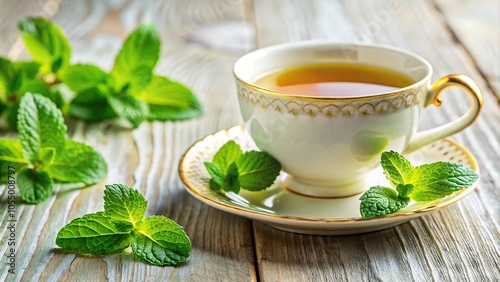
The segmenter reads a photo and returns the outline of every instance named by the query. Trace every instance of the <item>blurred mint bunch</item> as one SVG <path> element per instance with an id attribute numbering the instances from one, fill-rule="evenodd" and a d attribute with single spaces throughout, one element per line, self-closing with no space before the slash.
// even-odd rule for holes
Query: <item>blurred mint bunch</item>
<path id="1" fill-rule="evenodd" d="M 32 55 L 34 61 L 11 61 L 0 56 L 0 117 L 5 117 L 10 129 L 17 130 L 17 120 L 19 103 L 25 93 L 36 93 L 48 98 L 58 106 L 65 114 L 91 122 L 97 122 L 119 118 L 127 120 L 133 127 L 137 127 L 145 120 L 175 121 L 198 117 L 204 112 L 197 98 L 189 88 L 168 78 L 154 73 L 154 68 L 159 58 L 161 41 L 154 26 L 146 24 L 141 25 L 129 35 L 115 59 L 114 66 L 110 72 L 105 71 L 94 65 L 81 63 L 70 64 L 71 47 L 62 30 L 47 19 L 36 17 L 29 17 L 18 22 L 18 28 L 26 48 Z"/>

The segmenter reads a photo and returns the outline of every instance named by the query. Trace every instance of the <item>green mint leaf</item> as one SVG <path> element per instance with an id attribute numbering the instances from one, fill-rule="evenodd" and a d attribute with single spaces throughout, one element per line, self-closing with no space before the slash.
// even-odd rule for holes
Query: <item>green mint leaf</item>
<path id="1" fill-rule="evenodd" d="M 44 170 L 51 165 L 54 161 L 56 153 L 54 148 L 50 147 L 43 147 L 45 148 L 41 148 L 39 153 L 39 157 L 35 166 L 39 170 Z"/>
<path id="2" fill-rule="evenodd" d="M 93 65 L 87 64 L 76 64 L 68 67 L 62 72 L 61 76 L 61 80 L 72 90 L 77 93 L 79 93 L 85 90 L 95 87 L 100 84 L 106 84 L 109 75 L 104 71 L 98 67 Z"/>
<path id="3" fill-rule="evenodd" d="M 29 93 L 39 94 L 50 99 L 56 106 L 57 108 L 61 108 L 64 102 L 60 94 L 56 92 L 53 92 L 48 85 L 40 81 L 36 80 L 31 80 L 28 79 L 24 80 L 19 90 L 20 93 L 26 93 L 31 92 Z"/>
<path id="4" fill-rule="evenodd" d="M 162 216 L 152 216 L 139 223 L 133 233 L 132 244 L 131 244 L 133 252 L 142 260 L 150 264 L 160 266 L 174 266 L 183 262 L 189 257 L 191 249 L 191 243 L 183 228 L 172 220 Z"/>
<path id="5" fill-rule="evenodd" d="M 211 177 L 209 184 L 209 187 L 213 190 L 219 190 L 224 184 L 225 174 L 223 170 L 217 164 L 208 162 L 204 162 L 205 167 L 210 175 Z"/>
<path id="6" fill-rule="evenodd" d="M 142 24 L 134 31 L 129 35 L 122 47 L 117 56 L 111 73 L 115 78 L 119 85 L 123 86 L 131 81 L 138 65 L 148 66 L 152 71 L 159 58 L 160 46 L 159 36 L 153 25 Z"/>
<path id="7" fill-rule="evenodd" d="M 108 102 L 111 107 L 117 115 L 124 119 L 128 121 L 136 128 L 145 120 L 148 115 L 149 111 L 148 105 L 143 101 L 132 96 L 123 94 L 122 95 L 112 96 L 108 97 Z"/>
<path id="8" fill-rule="evenodd" d="M 413 184 L 409 184 L 403 185 L 405 184 L 399 184 L 396 188 L 397 193 L 398 191 L 398 197 L 401 198 L 408 198 L 412 192 L 414 187 Z"/>
<path id="9" fill-rule="evenodd" d="M 57 153 L 53 163 L 49 166 L 47 170 L 56 181 L 76 183 L 83 183 L 86 185 L 91 185 L 101 181 L 107 176 L 107 164 L 103 157 L 91 147 L 85 144 L 71 140 L 67 140 L 63 151 Z"/>
<path id="10" fill-rule="evenodd" d="M 22 96 L 22 94 L 29 92 L 41 95 L 48 98 L 57 105 L 55 107 L 60 107 L 63 101 L 61 100 L 59 96 L 52 92 L 48 86 L 44 83 L 40 81 L 34 80 L 24 79 L 21 85 L 17 90 L 17 95 Z M 18 116 L 19 102 L 11 105 L 7 112 L 7 121 L 9 126 L 12 130 L 17 131 Z"/>
<path id="11" fill-rule="evenodd" d="M 116 253 L 121 251 L 130 246 L 131 235 L 133 228 L 132 224 L 128 222 L 117 221 L 107 217 L 102 211 L 94 214 L 87 214 L 80 218 L 75 219 L 61 229 L 57 235 L 56 240 L 56 244 L 63 249 L 72 252 L 76 252 L 86 254 L 100 255 Z"/>
<path id="12" fill-rule="evenodd" d="M 147 65 L 142 64 L 137 66 L 131 70 L 131 76 L 128 82 L 126 92 L 135 96 L 135 93 L 139 93 L 142 91 L 144 91 L 150 82 L 153 76 L 153 69 Z"/>
<path id="13" fill-rule="evenodd" d="M 239 180 L 241 188 L 252 191 L 258 191 L 263 190 L 272 185 L 279 174 L 281 169 L 280 163 L 266 152 L 249 151 L 240 156 L 236 162 L 239 173 Z"/>
<path id="14" fill-rule="evenodd" d="M 111 107 L 108 102 L 108 94 L 99 88 L 90 88 L 92 89 L 85 90 L 80 93 L 71 101 L 69 110 L 69 114 L 74 117 L 85 120 L 91 122 L 98 122 L 111 119 L 118 117 L 114 110 Z"/>
<path id="15" fill-rule="evenodd" d="M 219 166 L 224 172 L 226 172 L 229 166 L 239 158 L 243 153 L 240 146 L 233 141 L 229 141 L 225 144 L 224 144 L 214 156 L 213 158 L 213 162 Z"/>
<path id="16" fill-rule="evenodd" d="M 15 62 L 15 65 L 18 70 L 22 75 L 24 79 L 35 79 L 38 73 L 40 68 L 40 64 L 36 62 L 32 61 L 19 61 Z"/>
<path id="17" fill-rule="evenodd" d="M 25 168 L 19 171 L 17 181 L 19 193 L 20 198 L 28 203 L 33 204 L 37 204 L 42 202 L 49 198 L 53 193 L 53 185 L 52 180 L 48 173 L 43 171 L 39 172 L 29 168 Z"/>
<path id="18" fill-rule="evenodd" d="M 18 103 L 8 107 L 5 114 L 6 116 L 6 120 L 8 125 L 10 129 L 14 131 L 18 131 L 18 119 L 19 103 Z"/>
<path id="19" fill-rule="evenodd" d="M 1 98 L 0 100 L 0 117 L 2 116 L 4 112 L 8 109 L 8 106 L 2 102 Z M 0 94 L 0 99 L 1 97 L 1 92 Z"/>
<path id="20" fill-rule="evenodd" d="M 215 180 L 211 178 L 209 181 L 209 188 L 215 191 L 217 191 L 221 189 L 221 185 L 215 181 Z"/>
<path id="21" fill-rule="evenodd" d="M 411 196 L 412 200 L 419 202 L 430 201 L 443 197 L 462 189 L 470 186 L 478 180 L 479 176 L 472 170 L 458 163 L 440 162 L 422 165 L 415 168 L 411 181 L 414 186 Z"/>
<path id="22" fill-rule="evenodd" d="M 24 157 L 22 151 L 21 145 L 18 140 L 10 139 L 0 138 L 0 169 L 3 173 L 0 174 L 0 182 L 3 183 L 9 178 L 7 173 L 9 165 L 15 167 L 18 172 L 28 164 Z"/>
<path id="23" fill-rule="evenodd" d="M 0 56 L 0 98 L 3 94 L 6 98 L 13 92 L 15 92 L 21 83 L 22 78 L 19 73 L 14 63 L 7 59 Z"/>
<path id="24" fill-rule="evenodd" d="M 409 184 L 414 169 L 410 162 L 406 158 L 400 154 L 394 151 L 389 151 L 382 153 L 381 158 L 381 163 L 384 173 L 391 184 L 396 187 L 400 184 Z"/>
<path id="25" fill-rule="evenodd" d="M 228 192 L 230 192 L 239 193 L 241 185 L 239 179 L 239 174 L 237 165 L 234 161 L 227 169 L 227 173 L 222 186 L 222 189 Z"/>
<path id="26" fill-rule="evenodd" d="M 190 89 L 180 83 L 174 82 L 163 76 L 153 76 L 152 80 L 142 92 L 136 94 L 134 95 L 148 103 L 150 107 L 150 113 L 148 119 L 153 120 L 171 121 L 176 120 L 181 120 L 198 117 L 203 114 L 203 109 L 200 102 Z"/>
<path id="27" fill-rule="evenodd" d="M 371 218 L 385 215 L 393 213 L 407 206 L 410 200 L 409 198 L 400 198 L 395 190 L 386 187 L 378 186 L 373 186 L 360 197 L 361 202 L 360 207 L 360 212 L 363 218 Z"/>
<path id="28" fill-rule="evenodd" d="M 25 158 L 32 164 L 35 164 L 39 156 L 40 149 L 46 147 L 52 147 L 58 152 L 63 150 L 65 145 L 67 128 L 60 110 L 47 98 L 37 94 L 26 93 L 23 97 L 20 103 L 18 114 L 18 123 L 19 137 Z"/>
<path id="29" fill-rule="evenodd" d="M 130 222 L 134 225 L 142 220 L 145 214 L 147 206 L 147 202 L 142 195 L 136 190 L 121 184 L 114 184 L 112 185 L 105 185 L 106 188 L 104 192 L 104 205 L 105 215 L 112 219 L 126 221 Z"/>
<path id="30" fill-rule="evenodd" d="M 70 45 L 64 34 L 60 28 L 46 19 L 39 17 L 29 17 L 18 22 L 18 28 L 26 47 L 33 57 L 35 61 L 41 64 L 41 69 L 39 70 L 43 73 L 56 73 L 69 64 L 71 53 Z"/>

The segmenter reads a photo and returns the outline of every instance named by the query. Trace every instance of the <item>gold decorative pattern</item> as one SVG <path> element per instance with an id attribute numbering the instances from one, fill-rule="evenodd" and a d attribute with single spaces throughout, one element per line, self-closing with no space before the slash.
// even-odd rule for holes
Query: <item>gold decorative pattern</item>
<path id="1" fill-rule="evenodd" d="M 330 118 L 341 117 L 348 117 L 356 115 L 369 116 L 376 114 L 384 114 L 397 111 L 418 104 L 425 99 L 426 94 L 421 85 L 403 92 L 399 92 L 392 95 L 382 95 L 378 96 L 362 97 L 339 99 L 313 99 L 309 97 L 303 97 L 303 99 L 297 99 L 297 97 L 282 97 L 274 95 L 268 95 L 239 83 L 238 86 L 238 94 L 243 100 L 252 105 L 257 105 L 264 109 L 272 109 L 278 112 L 286 112 L 295 115 L 306 115 L 311 117 L 322 116 Z"/>

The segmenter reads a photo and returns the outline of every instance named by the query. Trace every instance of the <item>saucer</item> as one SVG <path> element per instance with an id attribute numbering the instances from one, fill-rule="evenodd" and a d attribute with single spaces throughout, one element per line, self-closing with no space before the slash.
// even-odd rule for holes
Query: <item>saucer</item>
<path id="1" fill-rule="evenodd" d="M 341 198 L 315 198 L 299 195 L 284 188 L 279 177 L 271 187 L 261 192 L 253 192 L 241 190 L 239 194 L 232 193 L 216 192 L 209 188 L 208 183 L 210 177 L 204 166 L 204 162 L 211 161 L 218 149 L 228 141 L 233 140 L 242 147 L 243 151 L 252 150 L 258 150 L 243 126 L 237 126 L 207 136 L 190 147 L 181 160 L 179 166 L 179 174 L 188 192 L 200 201 L 223 211 L 266 223 L 274 228 L 297 233 L 321 235 L 341 235 L 362 233 L 376 231 L 389 228 L 448 206 L 460 200 L 473 191 L 477 185 L 478 181 L 468 187 L 443 198 L 431 202 L 423 203 L 410 202 L 408 206 L 396 213 L 377 218 L 367 219 L 362 218 L 359 211 L 359 198 L 362 194 Z M 465 148 L 454 140 L 446 138 L 422 148 L 406 156 L 415 166 L 420 164 L 441 161 L 460 163 L 478 173 L 478 165 L 473 155 Z M 373 185 L 382 185 L 390 187 L 380 169 L 371 175 Z"/>

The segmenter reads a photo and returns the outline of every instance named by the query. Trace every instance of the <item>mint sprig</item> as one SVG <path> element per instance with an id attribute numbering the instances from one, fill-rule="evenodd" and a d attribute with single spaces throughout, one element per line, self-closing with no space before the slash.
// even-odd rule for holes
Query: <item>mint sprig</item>
<path id="1" fill-rule="evenodd" d="M 479 176 L 472 170 L 460 164 L 448 162 L 439 162 L 413 167 L 409 161 L 399 153 L 392 151 L 388 151 L 381 154 L 381 165 L 384 171 L 385 176 L 396 189 L 380 186 L 373 186 L 360 197 L 360 212 L 363 218 L 371 218 L 394 213 L 407 206 L 411 200 L 418 202 L 423 202 L 432 201 L 444 197 L 462 189 L 470 186 L 478 180 Z"/>
<path id="2" fill-rule="evenodd" d="M 71 47 L 63 32 L 59 27 L 48 20 L 40 17 L 28 17 L 18 22 L 18 27 L 22 38 L 26 47 L 33 57 L 35 61 L 40 64 L 40 72 L 43 74 L 56 74 L 69 65 L 71 54 Z"/>
<path id="3" fill-rule="evenodd" d="M 49 98 L 68 115 L 91 122 L 97 122 L 119 118 L 126 120 L 134 127 L 138 127 L 144 120 L 174 121 L 195 118 L 203 114 L 203 109 L 195 94 L 186 86 L 155 73 L 154 69 L 159 59 L 161 46 L 159 34 L 154 26 L 147 24 L 142 24 L 128 36 L 116 57 L 113 67 L 109 73 L 96 66 L 84 63 L 70 64 L 71 54 L 71 46 L 62 29 L 50 21 L 40 17 L 29 17 L 18 21 L 18 29 L 25 45 L 33 58 L 33 62 L 13 62 L 0 56 L 0 117 L 4 116 L 10 128 L 16 131 L 19 102 L 25 93 L 37 93 Z"/>
<path id="4" fill-rule="evenodd" d="M 26 93 L 21 100 L 18 112 L 18 120 L 19 140 L 0 138 L 0 168 L 5 169 L 8 165 L 16 167 L 19 172 L 18 180 L 19 197 L 28 203 L 37 204 L 49 198 L 53 193 L 53 183 L 82 183 L 87 186 L 103 180 L 107 173 L 107 166 L 103 157 L 91 147 L 85 144 L 67 139 L 67 129 L 61 111 L 49 99 L 38 94 Z M 0 180 L 4 181 L 7 175 L 2 175 Z"/>
<path id="5" fill-rule="evenodd" d="M 69 109 L 70 115 L 92 122 L 97 122 L 118 117 L 127 120 L 132 126 L 137 127 L 145 120 L 179 120 L 197 117 L 203 113 L 201 105 L 193 92 L 180 83 L 172 81 L 167 78 L 154 73 L 154 68 L 159 58 L 160 44 L 159 35 L 154 27 L 147 24 L 141 25 L 129 35 L 117 56 L 113 68 L 109 73 L 95 66 L 86 64 L 77 64 L 69 66 L 61 75 L 61 79 L 72 90 L 76 93 L 76 97 L 71 101 Z"/>
<path id="6" fill-rule="evenodd" d="M 136 190 L 121 184 L 106 185 L 104 193 L 104 211 L 86 215 L 73 220 L 59 231 L 56 238 L 56 244 L 63 249 L 72 252 L 95 255 L 103 255 L 117 253 L 131 246 L 134 253 L 142 260 L 150 264 L 160 266 L 175 266 L 183 262 L 189 257 L 191 249 L 191 243 L 183 228 L 172 220 L 162 216 L 152 216 L 144 219 L 147 203 L 143 196 Z"/>
<path id="7" fill-rule="evenodd" d="M 213 190 L 223 190 L 227 192 L 239 193 L 240 189 L 255 191 L 261 191 L 271 186 L 279 174 L 281 169 L 280 163 L 266 152 L 251 151 L 243 153 L 239 145 L 233 141 L 229 141 L 219 149 L 219 150 L 214 156 L 212 162 L 205 162 L 204 164 L 211 177 L 209 181 L 209 187 Z"/>

